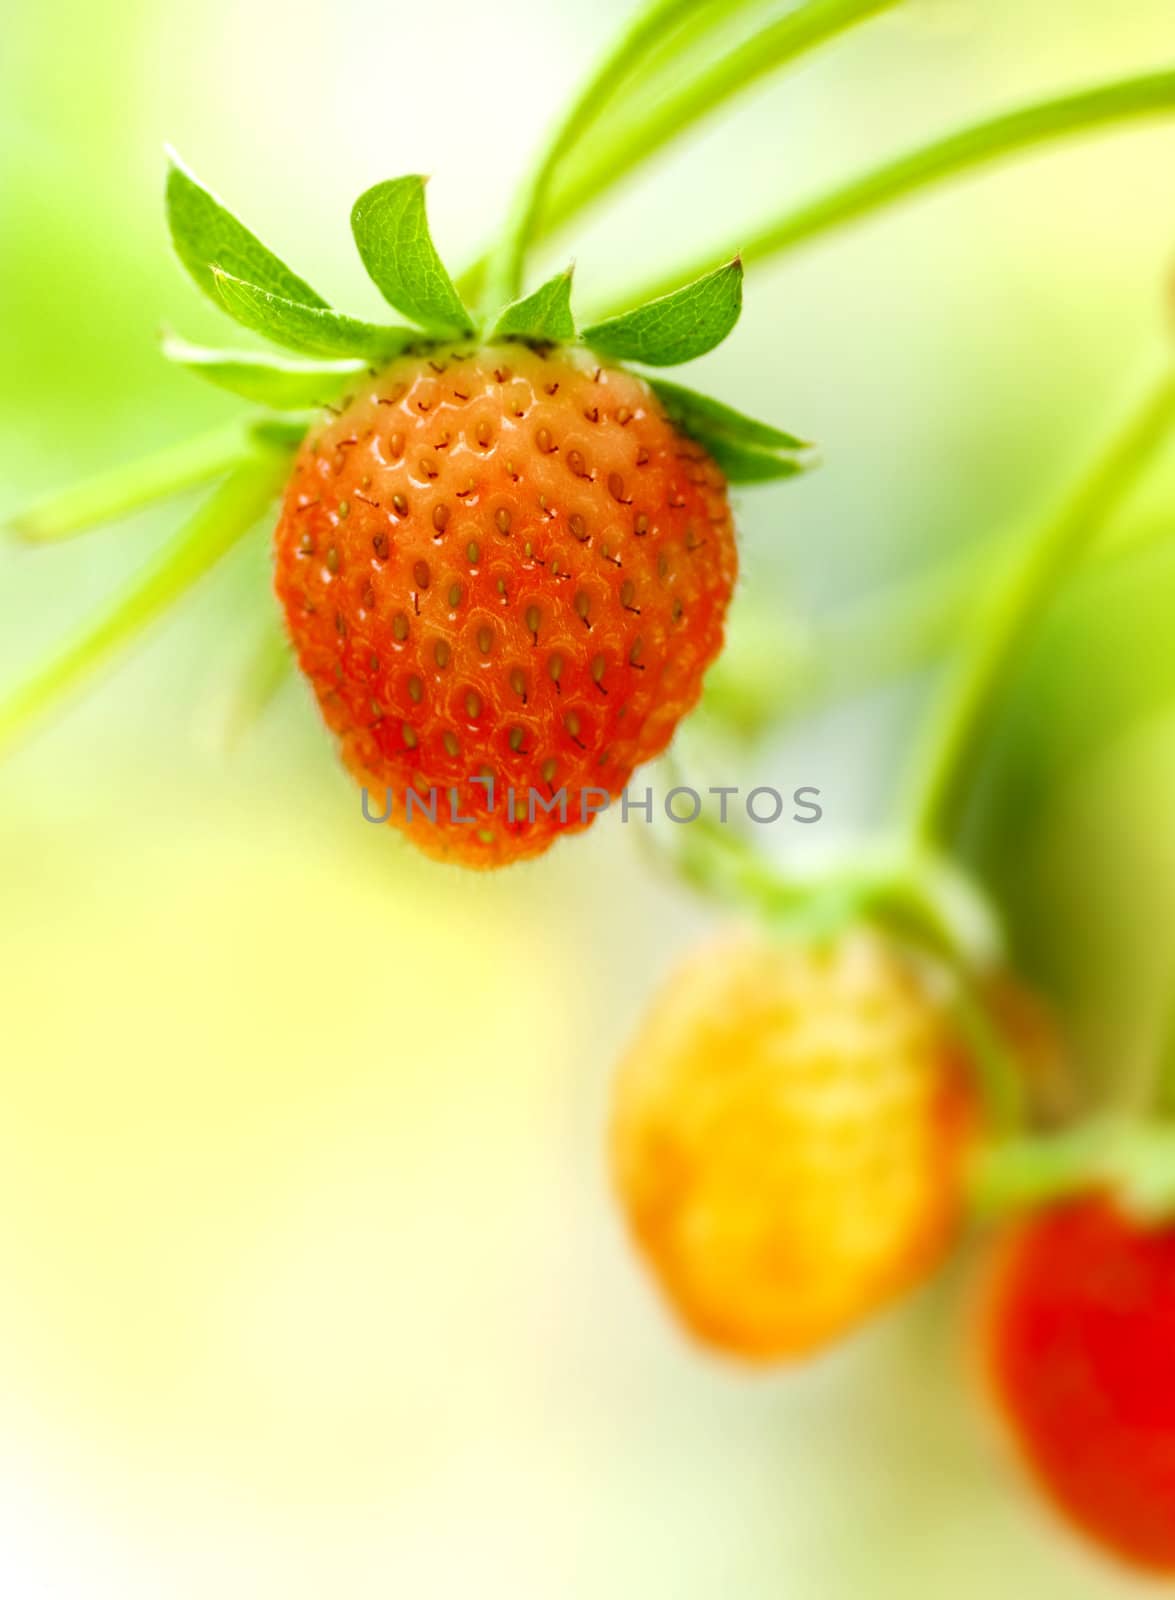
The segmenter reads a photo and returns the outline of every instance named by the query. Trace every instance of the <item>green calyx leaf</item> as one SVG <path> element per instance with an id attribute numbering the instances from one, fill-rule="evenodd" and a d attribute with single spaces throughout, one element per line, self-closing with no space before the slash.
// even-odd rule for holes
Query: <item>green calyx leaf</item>
<path id="1" fill-rule="evenodd" d="M 713 398 L 660 378 L 649 381 L 676 426 L 705 447 L 732 483 L 763 482 L 795 476 L 813 465 L 809 445 L 794 435 L 751 418 Z"/>
<path id="2" fill-rule="evenodd" d="M 200 184 L 174 151 L 168 149 L 169 165 L 166 184 L 166 213 L 173 244 L 179 258 L 201 290 L 220 304 L 213 272 L 218 268 L 253 284 L 264 291 L 309 307 L 325 308 L 327 304 L 315 290 L 279 259 L 210 192 Z"/>
<path id="3" fill-rule="evenodd" d="M 811 448 L 810 443 L 771 425 L 749 417 L 717 399 L 664 379 L 648 380 L 671 416 L 684 430 L 725 437 L 745 447 L 759 450 L 802 452 Z"/>
<path id="4" fill-rule="evenodd" d="M 378 362 L 390 359 L 421 338 L 414 329 L 373 325 L 325 307 L 312 306 L 288 299 L 215 267 L 212 274 L 223 308 L 243 326 L 273 342 L 302 354 L 349 357 Z"/>
<path id="5" fill-rule="evenodd" d="M 774 455 L 741 447 L 721 438 L 704 438 L 694 435 L 702 443 L 721 470 L 730 484 L 752 484 L 780 480 L 800 475 L 812 464 L 792 457 Z"/>
<path id="6" fill-rule="evenodd" d="M 743 267 L 738 255 L 731 262 L 669 294 L 587 328 L 581 336 L 584 343 L 605 356 L 655 366 L 677 365 L 696 358 L 718 346 L 734 328 L 741 312 Z"/>
<path id="7" fill-rule="evenodd" d="M 973 1209 L 983 1219 L 995 1220 L 1063 1202 L 1073 1196 L 1098 1192 L 1112 1195 L 1124 1211 L 1141 1227 L 1170 1225 L 1175 1216 L 1175 1131 L 1168 1123 L 1143 1121 L 1112 1114 L 1097 1116 L 1058 1131 L 1000 1140 L 978 1150 L 968 1178 Z"/>
<path id="8" fill-rule="evenodd" d="M 367 272 L 389 304 L 432 334 L 444 337 L 464 337 L 473 331 L 472 320 L 433 243 L 428 226 L 424 195 L 425 178 L 411 175 L 379 183 L 360 196 L 351 211 L 352 233 Z"/>
<path id="9" fill-rule="evenodd" d="M 369 370 L 365 362 L 357 359 L 320 360 L 287 357 L 268 352 L 217 350 L 194 345 L 173 335 L 166 335 L 161 343 L 164 357 L 219 387 L 276 410 L 296 410 L 329 404 Z"/>
<path id="10" fill-rule="evenodd" d="M 567 342 L 575 338 L 576 330 L 570 303 L 572 272 L 570 266 L 529 295 L 505 307 L 494 324 L 493 337 L 514 337 L 552 343 Z"/>

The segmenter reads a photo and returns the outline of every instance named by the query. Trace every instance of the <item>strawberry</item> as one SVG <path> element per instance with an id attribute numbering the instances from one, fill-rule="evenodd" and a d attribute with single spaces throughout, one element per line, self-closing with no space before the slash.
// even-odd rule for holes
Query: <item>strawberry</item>
<path id="1" fill-rule="evenodd" d="M 676 429 L 646 381 L 582 352 L 503 343 L 485 347 L 453 346 L 395 360 L 303 444 L 288 484 L 275 538 L 276 589 L 298 657 L 350 770 L 426 852 L 471 866 L 494 866 L 542 851 L 561 833 L 583 827 L 641 763 L 661 751 L 700 693 L 703 674 L 719 649 L 738 562 L 723 475 L 703 447 Z"/>
<path id="2" fill-rule="evenodd" d="M 1060 1510 L 1091 1538 L 1137 1567 L 1175 1573 L 1175 1227 L 1140 1228 L 1110 1199 L 1093 1193 L 1056 1206 L 1020 1225 L 998 1262 L 987 1333 L 990 1371 L 1003 1410 L 1031 1468 Z"/>
<path id="3" fill-rule="evenodd" d="M 692 955 L 671 977 L 640 1029 L 616 1079 L 612 1128 L 613 1174 L 632 1232 L 678 1314 L 696 1336 L 728 1353 L 759 1361 L 797 1357 L 825 1345 L 925 1277 L 941 1260 L 955 1237 L 961 1214 L 961 1169 L 978 1117 L 967 1052 L 926 969 L 881 934 L 862 927 L 826 945 L 803 944 L 761 934 L 729 934 Z"/>
<path id="4" fill-rule="evenodd" d="M 349 768 L 365 788 L 364 816 L 389 819 L 429 854 L 466 866 L 494 867 L 542 852 L 561 834 L 583 828 L 623 790 L 635 767 L 665 749 L 719 650 L 738 563 L 726 484 L 771 482 L 803 470 L 803 441 L 701 393 L 627 368 L 678 365 L 710 351 L 735 328 L 742 306 L 742 265 L 738 257 L 677 291 L 580 329 L 572 312 L 570 269 L 519 298 L 529 210 L 507 230 L 481 306 L 469 307 L 432 244 L 420 176 L 395 178 L 368 189 L 352 207 L 352 235 L 371 280 L 404 323 L 369 322 L 336 310 L 172 157 L 166 211 L 177 255 L 197 286 L 238 324 L 284 350 L 203 348 L 169 335 L 164 353 L 200 377 L 266 408 L 233 433 L 194 442 L 51 503 L 23 524 L 29 538 L 58 538 L 208 477 L 225 480 L 159 559 L 82 638 L 0 708 L 0 743 L 65 694 L 248 533 L 286 477 L 274 539 L 276 590 L 291 643 Z M 248 681 L 268 688 L 280 678 L 267 651 Z"/>

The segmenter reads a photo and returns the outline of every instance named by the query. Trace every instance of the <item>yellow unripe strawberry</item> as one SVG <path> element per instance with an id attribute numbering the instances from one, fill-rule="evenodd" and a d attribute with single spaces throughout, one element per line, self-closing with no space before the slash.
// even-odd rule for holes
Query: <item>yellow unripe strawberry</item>
<path id="1" fill-rule="evenodd" d="M 828 944 L 810 945 L 752 933 L 728 935 L 692 955 L 672 975 L 646 1018 L 616 1080 L 612 1132 L 613 1173 L 632 1232 L 678 1314 L 697 1336 L 727 1352 L 758 1361 L 799 1356 L 827 1344 L 926 1276 L 941 1260 L 955 1236 L 962 1210 L 961 1170 L 978 1116 L 968 1051 L 932 972 L 878 933 L 860 928 Z"/>

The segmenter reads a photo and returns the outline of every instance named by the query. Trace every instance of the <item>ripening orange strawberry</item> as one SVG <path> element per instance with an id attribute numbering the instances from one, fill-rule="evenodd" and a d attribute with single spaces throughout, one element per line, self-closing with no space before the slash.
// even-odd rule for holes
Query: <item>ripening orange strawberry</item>
<path id="1" fill-rule="evenodd" d="M 611 1133 L 613 1176 L 631 1231 L 676 1313 L 700 1339 L 728 1353 L 759 1362 L 800 1357 L 843 1335 L 932 1272 L 952 1245 L 962 1217 L 962 1169 L 979 1121 L 969 1055 L 931 972 L 880 933 L 861 927 L 819 946 L 758 932 L 729 933 L 695 952 L 673 972 L 638 1031 L 616 1078 Z"/>
<path id="2" fill-rule="evenodd" d="M 492 866 L 542 851 L 560 834 L 583 826 L 623 789 L 636 766 L 662 751 L 700 693 L 703 674 L 719 650 L 738 563 L 724 477 L 705 449 L 677 430 L 645 380 L 583 352 L 504 344 L 450 347 L 394 361 L 336 417 L 311 432 L 295 463 L 275 536 L 276 587 L 297 654 L 350 770 L 372 793 L 372 804 L 431 854 L 475 866 Z"/>
<path id="3" fill-rule="evenodd" d="M 1020 1225 L 999 1258 L 987 1332 L 990 1368 L 1001 1406 L 1034 1473 L 1055 1504 L 1083 1533 L 1137 1567 L 1175 1575 L 1175 1226 L 1144 1227 L 1128 1218 L 1108 1197 L 1094 1194 L 1059 1205 Z"/>

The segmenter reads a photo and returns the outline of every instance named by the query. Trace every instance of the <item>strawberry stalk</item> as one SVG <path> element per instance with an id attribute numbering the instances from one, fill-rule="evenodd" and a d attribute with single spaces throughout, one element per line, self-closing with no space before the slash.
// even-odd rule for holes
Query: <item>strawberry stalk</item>
<path id="1" fill-rule="evenodd" d="M 0 706 L 0 756 L 7 754 L 39 719 L 92 677 L 186 592 L 244 536 L 265 513 L 289 471 L 288 458 L 277 450 L 256 455 L 238 466 L 160 551 L 154 562 L 129 585 L 113 604 Z"/>
<path id="2" fill-rule="evenodd" d="M 962 173 L 992 164 L 1016 153 L 1091 129 L 1175 112 L 1175 70 L 1133 77 L 1036 103 L 973 125 L 908 154 L 803 205 L 789 209 L 756 230 L 742 232 L 737 240 L 710 247 L 706 253 L 616 297 L 615 305 L 642 303 L 701 273 L 738 248 L 749 264 L 761 264 L 784 255 L 809 241 Z"/>
<path id="3" fill-rule="evenodd" d="M 1127 421 L 1028 545 L 1022 561 L 973 621 L 973 646 L 932 720 L 915 817 L 915 835 L 926 848 L 945 847 L 956 834 L 966 808 L 971 780 L 1005 689 L 1016 668 L 1018 657 L 1060 584 L 1137 481 L 1175 425 L 1175 369 L 1168 363 Z"/>
<path id="4" fill-rule="evenodd" d="M 957 969 L 987 962 L 996 941 L 987 909 L 967 883 L 940 858 L 876 851 L 851 856 L 813 876 L 787 874 L 728 827 L 702 816 L 677 838 L 671 859 L 674 870 L 697 890 L 725 903 L 749 909 L 769 924 L 816 938 L 837 933 L 852 921 L 870 921 L 922 947 Z M 663 761 L 675 784 L 679 781 L 671 756 Z"/>
<path id="5" fill-rule="evenodd" d="M 490 256 L 486 275 L 485 304 L 490 313 L 516 299 L 521 291 L 525 256 L 557 167 L 567 152 L 590 127 L 617 79 L 631 74 L 645 56 L 675 28 L 709 0 L 651 0 L 624 29 L 571 102 L 518 189 L 497 246 Z"/>
<path id="6" fill-rule="evenodd" d="M 642 92 L 639 103 L 642 108 L 630 123 L 622 117 L 616 130 L 584 147 L 580 156 L 568 162 L 564 182 L 556 186 L 538 229 L 539 238 L 555 230 L 696 123 L 757 82 L 880 13 L 894 9 L 902 0 L 818 0 L 788 13 L 712 62 L 693 78 L 660 97 Z"/>
<path id="7" fill-rule="evenodd" d="M 580 137 L 590 123 L 584 122 L 568 142 L 560 140 L 558 154 L 543 161 L 542 193 L 526 217 L 529 244 L 537 244 L 552 235 L 676 139 L 753 84 L 878 13 L 893 9 L 902 0 L 817 0 L 787 14 L 708 64 L 703 70 L 679 83 L 681 59 L 686 49 L 708 39 L 742 7 L 729 1 L 716 9 L 696 13 L 673 33 L 667 61 L 659 75 L 642 77 L 639 95 L 616 109 L 615 121 L 587 142 Z M 485 256 L 470 267 L 460 281 L 462 288 L 474 293 L 483 284 L 490 260 Z M 660 77 L 668 81 L 664 93 L 658 93 Z M 602 109 L 602 98 L 593 106 L 596 117 Z M 531 178 L 531 199 L 538 167 Z"/>

